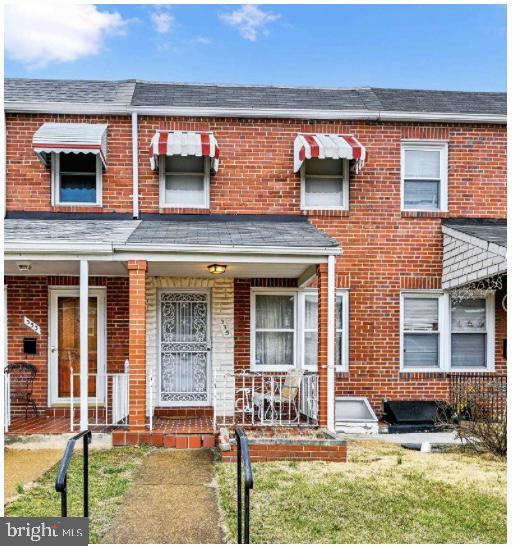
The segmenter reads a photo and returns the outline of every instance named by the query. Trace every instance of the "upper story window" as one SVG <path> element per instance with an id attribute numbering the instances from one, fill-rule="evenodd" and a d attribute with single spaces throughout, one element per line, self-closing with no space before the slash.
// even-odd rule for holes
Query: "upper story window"
<path id="1" fill-rule="evenodd" d="M 402 343 L 401 366 L 403 370 L 416 371 L 494 371 L 494 321 L 495 311 L 493 294 L 486 297 L 459 301 L 450 298 L 449 294 L 437 292 L 402 293 Z"/>
<path id="2" fill-rule="evenodd" d="M 208 208 L 209 204 L 210 158 L 202 156 L 166 156 L 162 155 L 159 159 L 161 164 L 159 169 L 160 177 L 160 203 L 162 207 Z"/>
<path id="3" fill-rule="evenodd" d="M 447 143 L 443 142 L 423 141 L 402 142 L 401 149 L 401 180 L 402 210 L 427 211 L 447 211 Z"/>
<path id="4" fill-rule="evenodd" d="M 348 209 L 349 199 L 349 164 L 348 160 L 340 159 L 306 159 L 302 167 L 301 174 L 302 179 L 301 188 L 301 209 L 345 210 Z"/>
<path id="5" fill-rule="evenodd" d="M 101 205 L 101 192 L 102 164 L 100 156 L 92 154 L 58 153 L 52 153 L 53 200 L 55 205 Z"/>

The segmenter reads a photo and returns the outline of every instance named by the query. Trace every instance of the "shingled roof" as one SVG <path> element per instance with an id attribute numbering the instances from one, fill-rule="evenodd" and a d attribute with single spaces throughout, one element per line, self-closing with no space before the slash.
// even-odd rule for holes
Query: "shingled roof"
<path id="1" fill-rule="evenodd" d="M 5 82 L 5 102 L 10 105 L 23 102 L 42 103 L 122 104 L 127 108 L 148 107 L 204 108 L 288 110 L 355 111 L 372 113 L 381 112 L 400 112 L 506 115 L 506 93 L 490 92 L 471 92 L 376 88 L 370 87 L 348 88 L 298 87 L 257 85 L 230 85 L 153 82 L 134 80 L 111 81 L 93 80 L 62 80 L 7 78 Z"/>

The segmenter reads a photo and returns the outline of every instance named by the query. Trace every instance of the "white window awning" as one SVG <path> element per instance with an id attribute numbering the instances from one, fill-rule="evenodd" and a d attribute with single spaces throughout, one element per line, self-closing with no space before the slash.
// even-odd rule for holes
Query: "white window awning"
<path id="1" fill-rule="evenodd" d="M 354 161 L 353 167 L 354 171 L 358 173 L 363 166 L 366 158 L 366 149 L 353 135 L 335 134 L 324 134 L 316 133 L 314 134 L 298 134 L 294 142 L 294 172 L 298 172 L 305 159 L 317 158 L 321 159 L 325 158 L 334 159 L 345 159 Z"/>
<path id="2" fill-rule="evenodd" d="M 211 158 L 211 169 L 217 172 L 219 164 L 219 148 L 214 135 L 210 132 L 165 131 L 157 131 L 151 140 L 150 151 L 150 163 L 152 170 L 158 169 L 158 157 L 163 155 L 166 156 L 206 156 Z"/>
<path id="3" fill-rule="evenodd" d="M 107 150 L 107 124 L 67 123 L 44 123 L 35 133 L 33 137 L 33 148 L 40 161 L 46 166 L 50 165 L 50 153 L 89 153 L 100 155 L 103 165 L 106 166 Z"/>

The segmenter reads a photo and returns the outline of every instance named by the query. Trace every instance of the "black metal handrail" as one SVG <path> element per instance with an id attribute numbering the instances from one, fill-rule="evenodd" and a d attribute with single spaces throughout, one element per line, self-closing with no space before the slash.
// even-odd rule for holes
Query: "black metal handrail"
<path id="1" fill-rule="evenodd" d="M 237 445 L 237 535 L 239 544 L 250 544 L 250 490 L 253 489 L 253 476 L 249 450 L 248 439 L 243 429 L 238 426 L 235 430 Z M 242 523 L 242 471 L 244 474 L 244 534 Z"/>
<path id="2" fill-rule="evenodd" d="M 91 431 L 87 430 L 81 432 L 68 440 L 61 463 L 60 468 L 55 481 L 55 490 L 61 494 L 61 517 L 67 517 L 67 479 L 68 469 L 73 453 L 76 442 L 83 437 L 83 513 L 84 517 L 88 517 L 89 511 L 89 459 L 88 446 L 91 442 L 92 436 Z"/>

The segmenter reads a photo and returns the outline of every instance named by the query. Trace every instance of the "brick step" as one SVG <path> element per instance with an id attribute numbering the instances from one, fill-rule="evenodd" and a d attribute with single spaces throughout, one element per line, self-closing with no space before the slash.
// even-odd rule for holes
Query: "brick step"
<path id="1" fill-rule="evenodd" d="M 181 434 L 161 432 L 115 430 L 112 433 L 112 440 L 113 446 L 125 446 L 148 445 L 159 447 L 185 449 L 212 448 L 216 447 L 217 433 L 208 433 L 196 434 L 190 433 Z"/>

